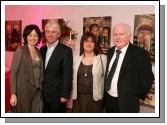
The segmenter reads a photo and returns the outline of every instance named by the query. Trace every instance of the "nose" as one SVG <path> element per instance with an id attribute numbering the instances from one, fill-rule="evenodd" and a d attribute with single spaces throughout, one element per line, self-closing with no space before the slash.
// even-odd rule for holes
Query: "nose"
<path id="1" fill-rule="evenodd" d="M 114 35 L 114 36 L 116 40 L 120 39 L 120 35 Z"/>

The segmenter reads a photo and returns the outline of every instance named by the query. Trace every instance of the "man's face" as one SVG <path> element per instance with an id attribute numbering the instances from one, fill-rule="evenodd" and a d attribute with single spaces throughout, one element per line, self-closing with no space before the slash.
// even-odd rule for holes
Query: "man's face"
<path id="1" fill-rule="evenodd" d="M 127 27 L 120 25 L 116 27 L 115 28 L 113 32 L 113 40 L 115 45 L 118 49 L 122 49 L 124 47 L 130 42 L 131 35 L 132 34 L 128 33 Z"/>
<path id="2" fill-rule="evenodd" d="M 100 32 L 100 29 L 97 27 L 93 27 L 90 32 L 95 35 L 98 36 Z"/>
<path id="3" fill-rule="evenodd" d="M 48 43 L 51 44 L 55 42 L 57 41 L 55 40 L 59 40 L 58 39 L 60 35 L 60 34 L 57 29 L 56 27 L 47 27 L 45 30 L 45 37 Z"/>

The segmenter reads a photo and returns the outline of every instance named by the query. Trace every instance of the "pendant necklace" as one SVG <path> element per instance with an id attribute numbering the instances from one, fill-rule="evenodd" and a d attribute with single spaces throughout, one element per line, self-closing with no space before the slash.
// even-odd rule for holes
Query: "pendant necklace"
<path id="1" fill-rule="evenodd" d="M 85 66 L 84 78 L 85 77 L 87 77 L 87 71 Z"/>

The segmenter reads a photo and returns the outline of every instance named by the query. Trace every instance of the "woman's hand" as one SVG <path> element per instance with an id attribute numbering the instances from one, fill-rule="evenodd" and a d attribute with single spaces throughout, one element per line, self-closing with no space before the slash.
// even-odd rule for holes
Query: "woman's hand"
<path id="1" fill-rule="evenodd" d="M 17 99 L 16 94 L 12 94 L 10 100 L 11 107 L 12 105 L 13 107 L 17 105 Z"/>

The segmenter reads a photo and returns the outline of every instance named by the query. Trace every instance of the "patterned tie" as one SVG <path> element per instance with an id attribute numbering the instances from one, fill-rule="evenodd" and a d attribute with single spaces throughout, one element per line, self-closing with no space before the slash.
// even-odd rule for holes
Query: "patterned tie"
<path id="1" fill-rule="evenodd" d="M 116 57 L 113 64 L 111 69 L 110 70 L 110 71 L 107 76 L 105 82 L 105 91 L 108 91 L 110 88 L 111 82 L 113 77 L 118 63 L 119 57 L 119 56 L 121 52 L 120 50 L 116 50 Z"/>

